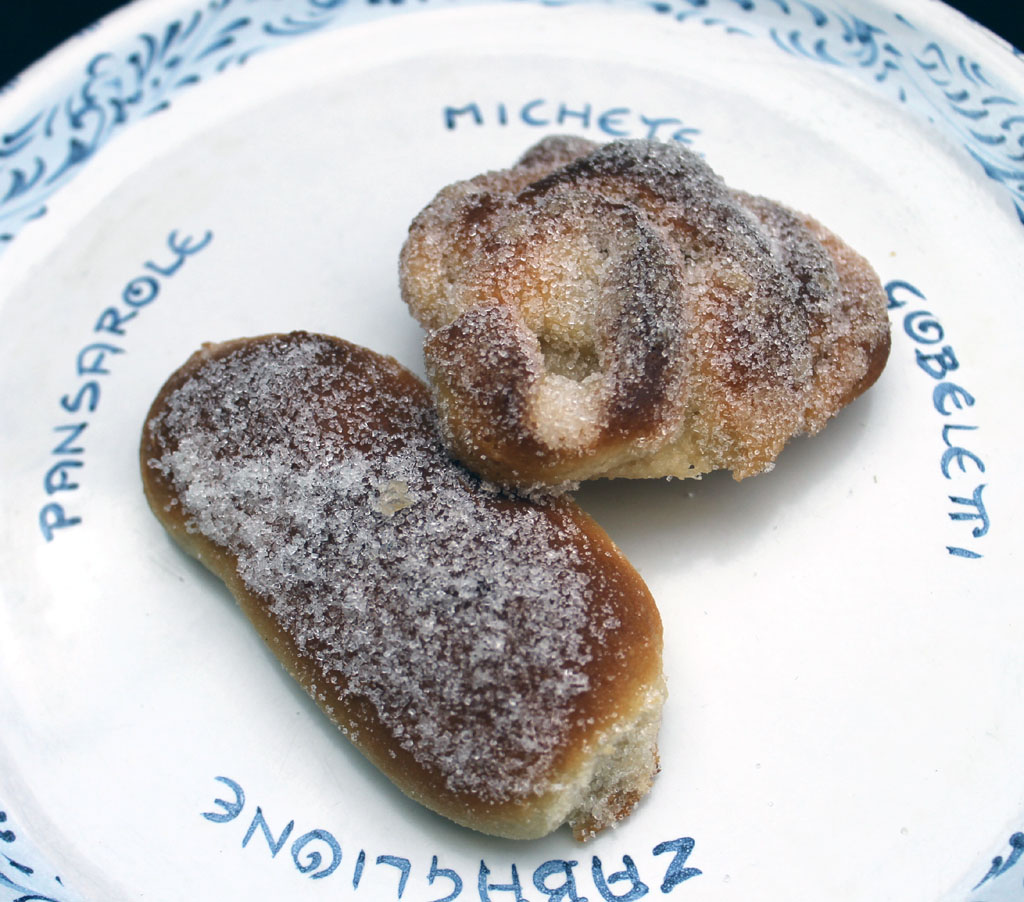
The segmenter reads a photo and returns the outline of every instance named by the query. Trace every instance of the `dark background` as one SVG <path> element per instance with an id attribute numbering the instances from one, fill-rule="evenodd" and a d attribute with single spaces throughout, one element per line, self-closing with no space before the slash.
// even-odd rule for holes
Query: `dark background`
<path id="1" fill-rule="evenodd" d="M 21 70 L 68 37 L 124 3 L 113 0 L 68 0 L 42 3 L 38 0 L 12 0 L 0 17 L 0 86 L 4 85 Z M 1024 49 L 1024 2 L 1020 0 L 951 0 L 950 4 L 1002 36 L 1017 47 Z"/>

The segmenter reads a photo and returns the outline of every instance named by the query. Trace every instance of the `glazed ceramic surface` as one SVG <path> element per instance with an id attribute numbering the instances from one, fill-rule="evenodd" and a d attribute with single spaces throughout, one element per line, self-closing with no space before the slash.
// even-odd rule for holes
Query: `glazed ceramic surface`
<path id="1" fill-rule="evenodd" d="M 1021 337 L 1024 333 L 1024 59 L 944 6 L 922 0 L 706 0 L 460 3 L 305 0 L 149 0 L 131 5 L 44 60 L 0 93 L 0 822 L 0 900 L 247 899 L 533 902 L 590 900 L 1007 902 L 1024 900 L 1024 620 L 1021 616 Z M 888 291 L 894 349 L 881 381 L 814 438 L 792 441 L 772 472 L 738 483 L 721 474 L 698 481 L 596 483 L 577 495 L 647 579 L 664 617 L 669 698 L 660 741 L 662 771 L 649 798 L 619 827 L 582 846 L 562 832 L 530 844 L 490 839 L 457 827 L 409 802 L 358 755 L 275 663 L 221 585 L 174 546 L 146 508 L 136 458 L 144 415 L 158 387 L 203 342 L 300 328 L 334 334 L 386 353 L 421 372 L 420 332 L 398 297 L 397 258 L 409 221 L 445 183 L 512 163 L 531 143 L 553 132 L 686 142 L 736 187 L 776 198 L 821 220 L 872 261 Z"/>

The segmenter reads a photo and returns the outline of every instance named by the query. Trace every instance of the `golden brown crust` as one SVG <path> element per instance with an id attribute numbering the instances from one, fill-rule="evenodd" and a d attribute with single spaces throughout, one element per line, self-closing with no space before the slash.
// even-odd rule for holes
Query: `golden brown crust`
<path id="1" fill-rule="evenodd" d="M 179 544 L 222 579 L 276 656 L 368 758 L 408 795 L 459 823 L 502 836 L 533 838 L 569 821 L 581 839 L 627 813 L 649 786 L 657 766 L 654 743 L 663 695 L 660 618 L 645 584 L 602 530 L 566 498 L 535 503 L 499 494 L 451 462 L 438 440 L 426 386 L 396 362 L 338 339 L 296 333 L 205 346 L 168 380 L 151 406 L 139 452 L 144 488 L 153 512 Z M 518 704 L 531 714 L 518 720 L 503 709 Z M 485 760 L 466 764 L 467 749 Z M 551 646 L 535 654 L 522 645 Z M 294 557 L 317 559 L 312 568 Z"/>
<path id="2" fill-rule="evenodd" d="M 769 468 L 789 437 L 814 431 L 876 380 L 888 356 L 889 332 L 884 291 L 867 262 L 821 225 L 772 201 L 730 189 L 694 154 L 679 145 L 624 140 L 603 146 L 557 136 L 540 142 L 508 170 L 485 174 L 445 188 L 413 221 L 400 261 L 403 298 L 427 332 L 424 356 L 445 431 L 456 456 L 485 477 L 511 485 L 549 484 L 602 476 L 693 476 L 724 467 L 740 478 Z"/>

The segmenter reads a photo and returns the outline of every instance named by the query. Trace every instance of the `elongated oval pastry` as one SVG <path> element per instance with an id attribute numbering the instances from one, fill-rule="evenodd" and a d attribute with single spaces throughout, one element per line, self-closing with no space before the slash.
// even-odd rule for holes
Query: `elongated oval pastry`
<path id="1" fill-rule="evenodd" d="M 532 502 L 504 495 L 452 462 L 441 442 L 427 388 L 396 361 L 338 339 L 297 333 L 205 346 L 168 380 L 151 407 L 141 442 L 142 477 L 151 509 L 180 545 L 223 579 L 276 656 L 363 753 L 409 796 L 463 825 L 510 838 L 540 837 L 567 821 L 582 839 L 626 815 L 649 788 L 657 767 L 656 739 L 663 699 L 660 618 L 645 584 L 602 530 L 566 498 Z"/>
<path id="2" fill-rule="evenodd" d="M 427 331 L 424 357 L 452 452 L 474 470 L 507 485 L 547 484 L 605 476 L 695 476 L 724 467 L 740 478 L 768 469 L 791 436 L 819 431 L 830 417 L 876 381 L 889 355 L 889 333 L 885 293 L 868 263 L 817 222 L 772 201 L 729 189 L 701 158 L 679 144 L 624 140 L 601 146 L 577 138 L 546 138 L 509 170 L 489 173 L 444 188 L 413 222 L 400 261 L 402 294 L 411 311 Z"/>

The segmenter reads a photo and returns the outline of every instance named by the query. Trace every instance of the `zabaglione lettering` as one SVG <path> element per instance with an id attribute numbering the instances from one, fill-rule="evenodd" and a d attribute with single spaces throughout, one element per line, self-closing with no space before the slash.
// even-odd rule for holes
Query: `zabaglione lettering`
<path id="1" fill-rule="evenodd" d="M 348 883 L 352 891 L 369 888 L 367 898 L 389 898 L 421 902 L 552 902 L 633 902 L 652 894 L 667 894 L 703 872 L 687 864 L 696 842 L 688 836 L 657 843 L 645 856 L 627 854 L 613 862 L 594 855 L 571 859 L 552 859 L 530 868 L 515 863 L 499 865 L 482 858 L 472 870 L 452 868 L 438 853 L 431 856 L 429 863 L 400 855 L 345 849 L 335 834 L 321 827 L 306 829 L 289 820 L 266 813 L 261 806 L 249 806 L 244 788 L 232 778 L 219 776 L 214 778 L 228 790 L 226 798 L 216 798 L 201 817 L 216 825 L 232 825 L 239 849 L 250 855 L 289 862 L 299 875 L 312 879 L 330 878 Z"/>
<path id="2" fill-rule="evenodd" d="M 87 437 L 93 416 L 100 409 L 107 379 L 114 373 L 117 358 L 126 353 L 128 331 L 136 319 L 159 298 L 168 280 L 172 279 L 191 257 L 205 248 L 214 236 L 209 230 L 199 238 L 180 235 L 176 230 L 168 235 L 166 250 L 140 267 L 141 271 L 122 286 L 118 300 L 102 310 L 97 317 L 90 338 L 82 344 L 75 355 L 71 368 L 76 381 L 57 401 L 64 420 L 52 428 L 56 436 L 42 480 L 42 486 L 46 499 L 38 511 L 38 524 L 45 541 L 50 542 L 63 531 L 81 524 L 83 518 L 75 508 L 72 500 L 81 487 L 82 472 L 87 462 Z"/>

